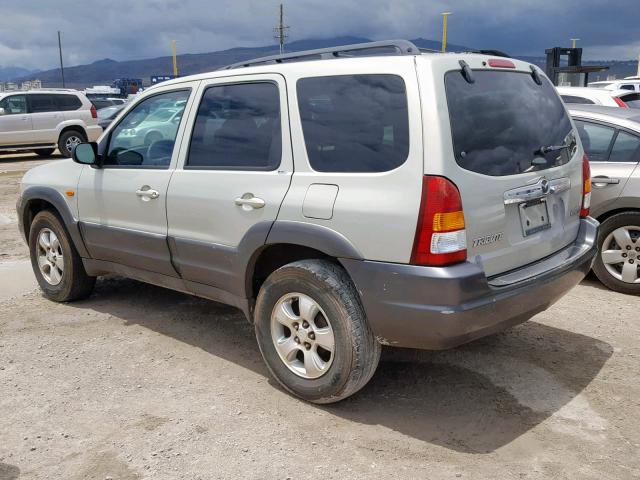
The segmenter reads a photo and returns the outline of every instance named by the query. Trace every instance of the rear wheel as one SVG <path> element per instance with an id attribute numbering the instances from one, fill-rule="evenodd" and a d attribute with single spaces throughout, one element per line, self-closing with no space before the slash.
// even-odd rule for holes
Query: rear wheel
<path id="1" fill-rule="evenodd" d="M 79 131 L 73 130 L 64 131 L 60 136 L 58 144 L 58 148 L 61 154 L 65 157 L 72 157 L 73 149 L 79 144 L 86 141 L 86 139 L 83 133 Z"/>
<path id="2" fill-rule="evenodd" d="M 356 290 L 346 272 L 339 266 L 324 260 L 305 260 L 295 262 L 282 267 L 271 274 L 260 289 L 255 310 L 255 327 L 257 340 L 264 359 L 272 375 L 286 390 L 303 399 L 315 403 L 333 403 L 352 395 L 367 383 L 375 371 L 379 360 L 381 348 L 369 327 Z"/>
<path id="3" fill-rule="evenodd" d="M 39 156 L 43 157 L 47 157 L 51 155 L 54 151 L 56 149 L 51 148 L 47 148 L 45 149 L 39 149 L 32 151 L 35 153 Z"/>
<path id="4" fill-rule="evenodd" d="M 593 270 L 600 281 L 609 288 L 619 292 L 631 294 L 640 294 L 640 213 L 632 212 L 627 212 L 614 215 L 602 222 L 598 239 L 599 253 L 594 264 Z"/>
<path id="5" fill-rule="evenodd" d="M 33 270 L 40 287 L 46 297 L 54 301 L 63 302 L 81 299 L 91 295 L 95 282 L 95 278 L 87 275 L 81 260 L 64 226 L 60 220 L 52 211 L 42 211 L 35 216 L 30 228 L 29 239 L 30 256 Z"/>

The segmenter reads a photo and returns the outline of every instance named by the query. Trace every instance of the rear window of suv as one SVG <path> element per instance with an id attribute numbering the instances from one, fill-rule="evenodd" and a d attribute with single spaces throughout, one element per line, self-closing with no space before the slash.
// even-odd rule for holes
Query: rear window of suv
<path id="1" fill-rule="evenodd" d="M 541 147 L 559 146 L 575 142 L 571 123 L 562 103 L 550 82 L 541 76 L 542 85 L 537 84 L 530 73 L 475 70 L 473 74 L 474 83 L 467 82 L 459 70 L 448 72 L 445 77 L 446 92 L 456 161 L 462 168 L 486 175 L 497 176 L 511 175 L 550 168 L 567 163 L 570 159 L 569 149 L 553 150 L 543 155 L 540 151 Z"/>
<path id="2" fill-rule="evenodd" d="M 405 84 L 400 76 L 386 74 L 363 74 L 317 77 L 300 79 L 297 83 L 298 101 L 307 153 L 312 169 L 322 172 L 382 172 L 391 170 L 403 164 L 408 157 L 409 143 L 408 109 Z"/>

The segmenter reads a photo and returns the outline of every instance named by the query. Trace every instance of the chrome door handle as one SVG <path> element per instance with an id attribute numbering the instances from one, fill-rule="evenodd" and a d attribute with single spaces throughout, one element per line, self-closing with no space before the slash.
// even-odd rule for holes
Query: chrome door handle
<path id="1" fill-rule="evenodd" d="M 615 184 L 619 184 L 620 180 L 616 178 L 602 177 L 592 177 L 592 185 L 596 188 L 602 188 L 606 186 L 607 185 Z"/>
<path id="2" fill-rule="evenodd" d="M 155 199 L 159 197 L 159 192 L 148 187 L 143 187 L 140 189 L 136 190 L 136 195 L 143 198 L 144 199 Z"/>
<path id="3" fill-rule="evenodd" d="M 263 208 L 265 206 L 265 202 L 263 199 L 256 197 L 251 193 L 246 193 L 241 197 L 235 198 L 235 203 L 237 206 L 241 206 L 244 210 L 257 209 Z"/>

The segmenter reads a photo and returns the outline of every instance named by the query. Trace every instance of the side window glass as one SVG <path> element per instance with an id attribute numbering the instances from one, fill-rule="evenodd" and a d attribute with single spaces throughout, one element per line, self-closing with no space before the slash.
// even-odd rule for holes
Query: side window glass
<path id="1" fill-rule="evenodd" d="M 280 99 L 277 85 L 269 82 L 261 82 L 209 87 L 205 92 L 197 112 L 186 164 L 187 168 L 233 169 L 246 170 L 275 170 L 281 163 L 281 136 Z"/>
<path id="2" fill-rule="evenodd" d="M 140 102 L 128 113 L 112 131 L 103 165 L 108 166 L 121 166 L 143 168 L 167 168 L 170 163 L 178 129 L 190 90 L 181 90 L 155 95 Z"/>
<path id="3" fill-rule="evenodd" d="M 26 97 L 23 95 L 13 95 L 6 98 L 0 102 L 0 108 L 4 108 L 4 115 L 23 114 L 27 113 L 27 106 Z"/>
<path id="4" fill-rule="evenodd" d="M 594 102 L 586 98 L 576 96 L 568 95 L 561 95 L 561 97 L 564 103 L 569 104 L 594 104 Z"/>
<path id="5" fill-rule="evenodd" d="M 53 95 L 57 111 L 69 111 L 76 110 L 82 106 L 80 99 L 74 95 L 63 94 Z"/>
<path id="6" fill-rule="evenodd" d="M 607 161 L 609 150 L 615 131 L 613 128 L 578 120 L 575 123 L 584 149 L 591 161 Z"/>
<path id="7" fill-rule="evenodd" d="M 627 84 L 625 85 L 621 85 L 619 88 L 623 90 L 629 90 L 634 91 L 634 86 L 632 85 Z"/>
<path id="8" fill-rule="evenodd" d="M 404 81 L 400 76 L 384 74 L 364 74 L 305 78 L 297 82 L 299 108 L 308 158 L 312 169 L 323 172 L 385 172 L 402 165 L 409 155 L 409 132 L 407 99 Z"/>
<path id="9" fill-rule="evenodd" d="M 640 159 L 640 137 L 639 137 L 620 131 L 617 136 L 611 151 L 609 161 L 616 162 L 638 162 Z"/>
<path id="10" fill-rule="evenodd" d="M 56 111 L 59 109 L 55 106 L 53 95 L 45 94 L 29 94 L 30 109 L 30 113 L 40 113 Z"/>

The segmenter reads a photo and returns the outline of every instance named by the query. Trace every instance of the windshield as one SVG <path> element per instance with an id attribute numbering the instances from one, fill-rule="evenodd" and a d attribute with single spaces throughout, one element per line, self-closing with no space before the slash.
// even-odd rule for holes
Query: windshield
<path id="1" fill-rule="evenodd" d="M 511 175 L 550 168 L 567 163 L 570 158 L 569 150 L 573 150 L 575 140 L 571 134 L 572 126 L 563 105 L 554 88 L 545 77 L 541 77 L 542 85 L 538 85 L 529 73 L 494 71 L 473 71 L 474 83 L 468 83 L 459 70 L 446 73 L 445 83 L 456 162 L 463 168 L 486 175 L 499 176 Z"/>
<path id="2" fill-rule="evenodd" d="M 640 93 L 632 93 L 634 94 L 630 94 L 624 95 L 620 97 L 623 102 L 630 108 L 636 109 L 640 109 Z"/>

